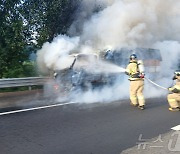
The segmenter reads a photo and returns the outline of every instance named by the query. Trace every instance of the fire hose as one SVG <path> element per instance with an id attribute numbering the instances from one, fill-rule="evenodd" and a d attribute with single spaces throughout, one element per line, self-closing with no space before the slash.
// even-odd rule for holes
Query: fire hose
<path id="1" fill-rule="evenodd" d="M 169 89 L 167 88 L 166 88 L 162 86 L 161 86 L 149 79 L 145 77 L 144 78 L 154 85 L 162 89 L 167 90 Z"/>

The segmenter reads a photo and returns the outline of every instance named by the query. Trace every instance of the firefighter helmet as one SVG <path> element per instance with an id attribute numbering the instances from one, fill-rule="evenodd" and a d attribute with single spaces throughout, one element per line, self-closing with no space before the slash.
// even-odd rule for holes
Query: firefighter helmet
<path id="1" fill-rule="evenodd" d="M 180 70 L 178 70 L 174 72 L 175 75 L 180 76 Z"/>
<path id="2" fill-rule="evenodd" d="M 135 54 L 131 54 L 130 56 L 130 60 L 137 59 L 137 55 Z"/>
<path id="3" fill-rule="evenodd" d="M 180 71 L 178 70 L 174 72 L 173 80 L 180 79 Z"/>

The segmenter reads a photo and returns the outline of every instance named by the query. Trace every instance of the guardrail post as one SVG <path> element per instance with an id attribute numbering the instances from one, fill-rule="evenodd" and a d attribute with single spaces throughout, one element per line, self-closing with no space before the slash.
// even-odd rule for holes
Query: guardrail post
<path id="1" fill-rule="evenodd" d="M 32 89 L 32 87 L 30 86 L 28 88 L 30 92 Z"/>

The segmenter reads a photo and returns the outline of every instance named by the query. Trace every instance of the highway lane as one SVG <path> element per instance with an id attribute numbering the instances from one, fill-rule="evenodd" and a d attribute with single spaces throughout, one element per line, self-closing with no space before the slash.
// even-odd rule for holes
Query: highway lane
<path id="1" fill-rule="evenodd" d="M 163 134 L 169 131 L 171 127 L 175 126 L 180 124 L 179 116 L 180 112 L 169 112 L 167 102 L 165 98 L 147 99 L 147 109 L 143 111 L 130 106 L 128 100 L 119 101 L 105 104 L 73 104 L 51 108 L 40 110 L 19 113 L 1 116 L 0 117 L 0 127 L 1 125 L 0 134 L 0 154 L 74 154 L 119 154 L 121 151 L 136 145 L 137 144 L 139 135 L 142 134 L 143 138 L 150 139 L 159 135 L 159 134 Z"/>

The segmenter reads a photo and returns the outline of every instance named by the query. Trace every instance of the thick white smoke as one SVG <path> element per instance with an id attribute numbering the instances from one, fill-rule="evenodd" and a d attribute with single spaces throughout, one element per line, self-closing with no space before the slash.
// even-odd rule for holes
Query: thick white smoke
<path id="1" fill-rule="evenodd" d="M 72 35 L 80 35 L 80 33 L 82 33 L 84 23 L 86 23 L 94 14 L 96 12 L 99 10 L 103 10 L 105 8 L 110 5 L 112 5 L 115 0 L 82 0 L 81 3 L 80 8 L 79 6 L 79 10 L 75 15 L 76 19 L 72 25 L 71 26 L 69 30 L 69 33 Z"/>
<path id="2" fill-rule="evenodd" d="M 110 46 L 115 49 L 123 47 L 143 47 L 160 49 L 162 57 L 160 77 L 162 77 L 157 82 L 163 86 L 169 86 L 173 72 L 177 68 L 180 52 L 180 1 L 176 0 L 83 0 L 81 12 L 78 13 L 77 20 L 72 25 L 69 31 L 70 36 L 75 36 L 79 33 L 78 37 L 69 38 L 69 37 L 60 35 L 54 39 L 52 43 L 45 43 L 40 51 L 38 51 L 38 62 L 41 70 L 56 70 L 64 67 L 64 64 L 69 65 L 66 55 L 74 50 L 85 53 L 100 52 L 108 46 Z M 112 98 L 113 99 L 124 98 L 125 96 L 120 94 L 123 91 L 128 91 L 129 83 L 123 81 L 122 86 L 118 83 L 121 88 L 118 87 L 119 93 L 112 93 L 108 90 L 103 89 L 100 94 L 108 92 L 108 94 L 101 96 L 101 100 Z M 147 87 L 153 89 L 152 94 L 146 93 L 147 96 L 153 96 L 163 94 L 167 94 L 163 91 L 159 91 L 159 89 L 147 83 Z M 82 98 L 90 99 L 89 95 L 93 97 L 93 102 L 96 97 L 99 102 L 99 93 L 95 92 L 90 93 L 84 94 Z M 99 11 L 93 11 L 98 5 Z M 130 94 L 126 93 L 127 97 Z"/>
<path id="3" fill-rule="evenodd" d="M 169 40 L 180 40 L 180 36 L 178 35 L 180 31 L 179 27 L 180 25 L 180 14 L 179 1 L 173 0 L 145 0 L 147 1 L 141 0 L 117 0 L 111 5 L 106 8 L 97 14 L 96 14 L 88 21 L 84 24 L 83 31 L 81 38 L 84 42 L 89 41 L 95 46 L 102 48 L 108 44 L 116 48 L 124 46 L 147 47 L 151 46 L 154 43 L 158 41 Z"/>
<path id="4" fill-rule="evenodd" d="M 67 36 L 61 35 L 60 35 L 54 39 L 52 43 L 47 42 L 43 44 L 42 48 L 37 52 L 37 60 L 39 68 L 41 72 L 46 73 L 50 70 L 57 70 L 62 69 L 68 66 L 72 63 L 73 59 L 69 58 L 67 58 L 67 56 L 73 49 L 77 48 L 79 41 L 79 37 L 75 37 L 71 38 Z"/>
<path id="5" fill-rule="evenodd" d="M 162 61 L 160 67 L 159 78 L 156 82 L 164 87 L 169 87 L 173 85 L 174 83 L 172 79 L 174 75 L 174 71 L 178 69 L 178 65 L 180 64 L 180 43 L 177 41 L 164 41 L 160 42 L 156 42 L 153 46 L 155 48 L 160 50 L 161 51 Z M 146 97 L 156 97 L 163 95 L 165 95 L 169 92 L 162 89 L 158 88 L 147 82 L 146 85 L 145 93 Z M 151 91 L 148 90 L 151 89 Z"/>

